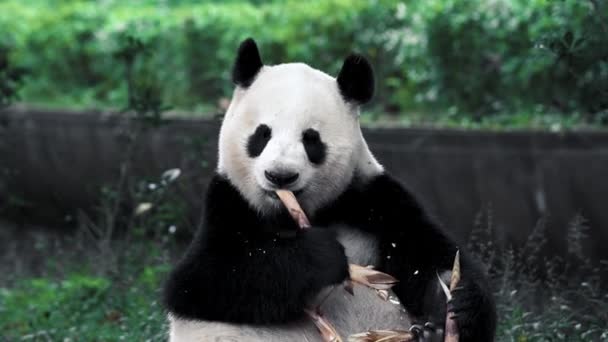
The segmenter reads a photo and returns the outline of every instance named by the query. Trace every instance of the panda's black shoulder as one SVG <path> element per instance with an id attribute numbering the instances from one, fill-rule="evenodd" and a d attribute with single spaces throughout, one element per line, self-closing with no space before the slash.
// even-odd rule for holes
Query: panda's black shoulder
<path id="1" fill-rule="evenodd" d="M 234 186 L 225 176 L 215 173 L 208 184 L 205 200 L 204 217 L 202 224 L 199 226 L 186 252 L 182 258 L 180 264 L 186 264 L 193 263 L 199 258 L 203 248 L 207 245 L 206 241 L 210 235 L 216 235 L 220 234 L 225 237 L 216 240 L 215 244 L 226 242 L 226 248 L 230 248 L 233 241 L 231 241 L 239 227 L 245 227 L 255 224 L 256 216 L 252 209 L 251 209 Z"/>
<path id="2" fill-rule="evenodd" d="M 410 214 L 408 218 L 409 221 L 415 220 L 428 221 L 427 224 L 438 225 L 426 209 L 418 195 L 407 185 L 390 174 L 384 172 L 374 177 L 363 181 L 359 184 L 354 186 L 359 186 L 368 206 L 377 209 L 378 212 L 387 213 L 393 210 L 398 210 L 393 214 L 398 214 L 402 212 Z"/>
<path id="3" fill-rule="evenodd" d="M 255 212 L 249 205 L 234 185 L 223 174 L 215 174 L 212 178 L 208 186 L 205 204 L 205 226 L 212 227 L 216 225 L 220 225 L 226 227 L 240 227 L 250 225 L 257 221 L 257 216 Z"/>
<path id="4" fill-rule="evenodd" d="M 375 176 L 363 179 L 356 178 L 350 186 L 351 189 L 360 191 L 367 197 L 376 200 L 380 200 L 384 202 L 398 198 L 411 201 L 413 205 L 419 205 L 417 200 L 408 186 L 393 176 L 389 173 L 385 171 Z"/>
<path id="5" fill-rule="evenodd" d="M 221 204 L 228 203 L 235 203 L 232 201 L 242 202 L 242 197 L 239 193 L 235 186 L 222 174 L 217 173 L 214 174 L 209 183 L 207 191 L 207 202 L 210 208 L 218 208 Z"/>
<path id="6" fill-rule="evenodd" d="M 419 243 L 429 247 L 442 247 L 450 254 L 455 248 L 452 237 L 448 234 L 434 217 L 430 214 L 417 197 L 407 186 L 388 173 L 384 172 L 377 175 L 363 179 L 355 178 L 344 192 L 332 203 L 328 205 L 319 212 L 318 219 L 322 224 L 344 224 L 372 233 L 383 240 L 404 239 L 415 240 Z"/>
<path id="7" fill-rule="evenodd" d="M 414 216 L 408 216 L 408 220 L 422 219 L 426 220 L 430 219 L 421 203 L 409 188 L 386 171 L 381 173 L 367 178 L 355 177 L 345 191 L 340 195 L 331 203 L 321 210 L 319 216 L 325 220 L 329 220 L 341 218 L 348 218 L 349 221 L 372 221 L 389 219 L 389 217 L 380 217 L 377 215 L 385 215 L 388 213 L 392 213 L 396 214 L 396 210 L 402 213 L 417 214 Z"/>

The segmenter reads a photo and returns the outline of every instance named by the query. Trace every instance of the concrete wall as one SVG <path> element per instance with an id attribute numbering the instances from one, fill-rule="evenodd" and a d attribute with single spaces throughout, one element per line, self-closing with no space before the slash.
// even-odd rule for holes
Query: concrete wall
<path id="1" fill-rule="evenodd" d="M 578 213 L 587 219 L 592 240 L 588 247 L 593 256 L 608 259 L 608 204 L 608 132 L 549 133 L 545 132 L 513 132 L 503 133 L 451 130 L 394 129 L 366 129 L 364 133 L 374 153 L 389 171 L 408 184 L 440 221 L 460 239 L 464 240 L 470 232 L 476 218 L 482 211 L 489 212 L 495 232 L 503 244 L 522 245 L 541 216 L 547 219 L 548 239 L 556 253 L 564 248 L 568 224 Z M 13 171 L 3 195 L 18 194 L 30 203 L 25 212 L 31 217 L 51 218 L 73 213 L 76 208 L 92 208 L 98 199 L 98 190 L 104 184 L 115 182 L 119 165 L 125 154 L 124 126 L 118 117 L 102 113 L 27 112 L 14 111 L 4 114 L 7 125 L 0 129 L 0 166 Z M 189 199 L 194 212 L 199 211 L 206 183 L 215 166 L 219 120 L 172 120 L 165 125 L 145 132 L 136 154 L 135 174 L 142 177 L 157 177 L 165 169 L 179 167 L 185 172 L 179 183 L 179 193 Z"/>

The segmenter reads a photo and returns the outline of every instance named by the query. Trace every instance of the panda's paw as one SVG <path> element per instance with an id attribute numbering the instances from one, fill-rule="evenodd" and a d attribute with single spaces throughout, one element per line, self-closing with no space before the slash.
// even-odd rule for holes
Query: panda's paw
<path id="1" fill-rule="evenodd" d="M 427 322 L 423 324 L 414 324 L 410 327 L 409 331 L 415 335 L 415 341 L 420 342 L 440 342 L 444 340 L 443 329 L 440 328 L 435 324 L 431 322 Z"/>
<path id="2" fill-rule="evenodd" d="M 310 259 L 310 266 L 314 268 L 310 273 L 314 275 L 313 283 L 317 283 L 315 287 L 324 287 L 330 285 L 341 283 L 349 277 L 349 272 L 348 263 L 344 248 L 341 243 L 337 240 L 335 232 L 328 229 L 312 227 L 302 231 L 305 243 L 305 249 Z"/>
<path id="3" fill-rule="evenodd" d="M 456 321 L 459 331 L 461 341 L 489 341 L 493 340 L 493 334 L 495 323 L 495 312 L 491 303 L 490 295 L 479 286 L 479 284 L 472 282 L 461 281 L 460 285 L 451 291 L 452 295 L 452 299 L 448 302 L 448 310 Z"/>
<path id="4" fill-rule="evenodd" d="M 448 303 L 448 311 L 452 313 L 458 324 L 458 326 L 466 326 L 472 323 L 472 322 L 479 311 L 478 303 L 480 302 L 480 295 L 481 295 L 474 284 L 464 284 L 457 287 L 451 291 L 452 295 L 452 299 Z"/>

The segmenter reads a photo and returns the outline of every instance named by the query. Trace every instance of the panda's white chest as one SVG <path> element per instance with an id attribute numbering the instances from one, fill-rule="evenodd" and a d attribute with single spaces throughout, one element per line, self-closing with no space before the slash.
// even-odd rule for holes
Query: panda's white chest
<path id="1" fill-rule="evenodd" d="M 372 265 L 376 266 L 380 259 L 378 244 L 377 239 L 372 235 L 345 225 L 338 225 L 330 228 L 336 230 L 338 241 L 344 246 L 346 255 L 349 262 L 363 266 Z"/>

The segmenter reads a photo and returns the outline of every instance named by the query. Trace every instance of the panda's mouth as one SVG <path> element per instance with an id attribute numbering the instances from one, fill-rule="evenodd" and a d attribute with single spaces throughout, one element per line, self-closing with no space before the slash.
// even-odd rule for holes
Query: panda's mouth
<path id="1" fill-rule="evenodd" d="M 273 199 L 278 201 L 280 200 L 278 196 L 275 191 L 264 190 L 265 194 L 269 197 Z M 299 197 L 304 191 L 304 189 L 297 189 L 299 190 L 294 190 L 293 193 L 296 197 Z"/>

